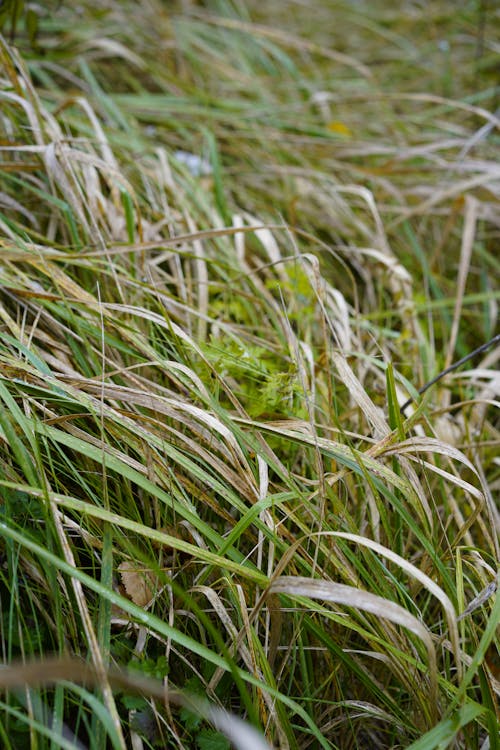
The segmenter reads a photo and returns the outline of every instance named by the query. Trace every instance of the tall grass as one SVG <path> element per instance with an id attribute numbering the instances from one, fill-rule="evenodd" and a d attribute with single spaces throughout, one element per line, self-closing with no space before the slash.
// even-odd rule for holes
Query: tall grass
<path id="1" fill-rule="evenodd" d="M 1 742 L 5 748 L 228 748 L 230 741 L 240 748 L 498 748 L 499 513 L 498 347 L 490 346 L 425 388 L 444 369 L 497 336 L 499 192 L 495 9 L 485 3 L 392 4 L 381 3 L 125 2 L 85 2 L 21 13 L 13 37 L 0 45 L 0 477 L 2 701 Z"/>

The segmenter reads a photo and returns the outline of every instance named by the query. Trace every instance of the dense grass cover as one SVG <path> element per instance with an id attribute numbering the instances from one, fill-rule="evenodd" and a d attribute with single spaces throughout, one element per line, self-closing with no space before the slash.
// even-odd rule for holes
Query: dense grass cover
<path id="1" fill-rule="evenodd" d="M 280 2 L 83 0 L 36 6 L 7 3 L 0 49 L 0 640 L 2 646 L 0 745 L 7 750 L 77 748 L 237 748 L 498 748 L 500 598 L 496 593 L 499 552 L 499 346 L 487 346 L 426 389 L 425 384 L 475 349 L 498 339 L 500 192 L 498 90 L 499 9 L 485 2 Z"/>

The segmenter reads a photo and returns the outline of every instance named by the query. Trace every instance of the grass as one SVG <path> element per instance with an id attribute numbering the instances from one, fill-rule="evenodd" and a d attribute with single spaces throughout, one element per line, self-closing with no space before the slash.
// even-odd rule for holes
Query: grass
<path id="1" fill-rule="evenodd" d="M 7 13 L 0 49 L 0 485 L 1 743 L 4 748 L 212 748 L 413 748 L 498 749 L 499 528 L 498 315 L 499 158 L 496 9 L 486 2 L 422 4 L 257 2 L 83 2 L 19 9 L 15 31 Z"/>

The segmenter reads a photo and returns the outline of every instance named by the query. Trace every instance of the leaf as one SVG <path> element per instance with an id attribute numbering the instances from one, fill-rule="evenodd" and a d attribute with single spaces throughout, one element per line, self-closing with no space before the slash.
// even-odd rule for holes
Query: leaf
<path id="1" fill-rule="evenodd" d="M 124 707 L 128 710 L 144 710 L 148 705 L 147 701 L 142 696 L 132 695 L 123 695 L 120 699 Z"/>
<path id="2" fill-rule="evenodd" d="M 182 707 L 179 713 L 180 719 L 185 728 L 189 731 L 194 731 L 198 729 L 201 723 L 202 718 L 197 714 L 185 707 Z"/>
<path id="3" fill-rule="evenodd" d="M 349 127 L 343 122 L 336 120 L 332 120 L 327 125 L 327 129 L 334 134 L 343 136 L 348 138 L 352 138 L 353 134 Z"/>
<path id="4" fill-rule="evenodd" d="M 205 729 L 198 734 L 196 738 L 196 746 L 202 750 L 230 750 L 230 744 L 227 738 L 222 734 L 213 730 Z"/>
<path id="5" fill-rule="evenodd" d="M 151 601 L 160 584 L 158 579 L 154 572 L 145 568 L 142 564 L 131 561 L 123 561 L 118 567 L 124 588 L 129 599 L 139 606 L 145 606 Z"/>

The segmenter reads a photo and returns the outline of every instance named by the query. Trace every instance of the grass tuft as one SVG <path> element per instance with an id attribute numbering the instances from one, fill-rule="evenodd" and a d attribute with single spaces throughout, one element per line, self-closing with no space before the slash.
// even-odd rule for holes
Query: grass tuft
<path id="1" fill-rule="evenodd" d="M 84 2 L 39 8 L 11 2 L 0 18 L 0 276 L 0 643 L 3 653 L 1 743 L 8 750 L 20 748 L 261 748 L 498 748 L 499 531 L 498 270 L 495 248 L 500 223 L 495 9 L 487 4 L 348 3 L 164 2 Z"/>

